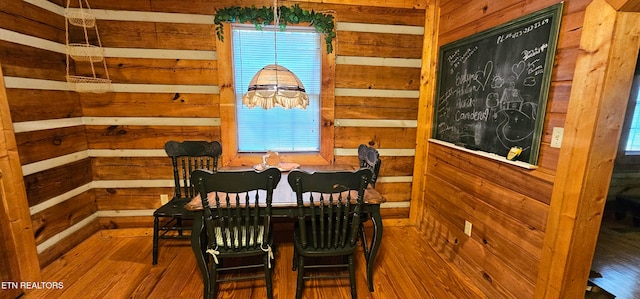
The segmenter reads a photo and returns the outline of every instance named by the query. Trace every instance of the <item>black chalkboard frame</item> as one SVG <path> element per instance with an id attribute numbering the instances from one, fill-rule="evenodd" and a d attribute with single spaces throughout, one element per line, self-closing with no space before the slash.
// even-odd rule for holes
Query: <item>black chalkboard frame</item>
<path id="1" fill-rule="evenodd" d="M 487 30 L 472 35 L 457 41 L 444 45 L 439 48 L 437 71 L 436 96 L 434 106 L 432 138 L 438 141 L 437 143 L 449 145 L 466 151 L 527 168 L 536 168 L 542 136 L 546 109 L 550 86 L 554 60 L 556 53 L 559 30 L 564 2 L 554 5 Z M 467 48 L 471 45 L 489 39 L 496 40 L 510 34 L 522 34 L 522 31 L 513 31 L 520 28 L 531 28 L 538 22 L 551 19 L 548 28 L 548 36 L 546 42 L 547 46 L 542 77 L 540 81 L 540 88 L 537 99 L 536 117 L 532 137 L 526 140 L 531 142 L 521 145 L 529 151 L 525 157 L 517 157 L 512 161 L 507 159 L 503 147 L 500 153 L 490 149 L 478 148 L 473 144 L 467 144 L 458 140 L 452 140 L 440 135 L 438 128 L 442 121 L 439 117 L 439 112 L 443 105 L 441 100 L 446 91 L 443 90 L 442 81 L 444 73 L 448 69 L 444 67 L 448 57 L 454 51 Z"/>

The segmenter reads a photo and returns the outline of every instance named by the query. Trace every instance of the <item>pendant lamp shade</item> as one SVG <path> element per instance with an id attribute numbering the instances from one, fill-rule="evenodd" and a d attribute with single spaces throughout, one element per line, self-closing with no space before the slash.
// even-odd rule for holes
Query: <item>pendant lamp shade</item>
<path id="1" fill-rule="evenodd" d="M 247 93 L 243 97 L 243 104 L 250 108 L 257 107 L 261 107 L 264 109 L 268 109 L 280 106 L 287 109 L 296 108 L 305 109 L 309 102 L 308 96 L 302 83 L 296 75 L 288 69 L 277 64 L 271 64 L 264 67 L 256 73 L 250 82 Z"/>

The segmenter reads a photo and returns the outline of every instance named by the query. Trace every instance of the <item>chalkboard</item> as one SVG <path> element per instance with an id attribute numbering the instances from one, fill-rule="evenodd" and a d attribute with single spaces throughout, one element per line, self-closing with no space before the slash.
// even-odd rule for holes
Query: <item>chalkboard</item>
<path id="1" fill-rule="evenodd" d="M 523 151 L 514 160 L 523 161 L 533 165 L 537 164 L 538 155 L 551 76 L 563 3 L 555 5 L 507 23 L 440 47 L 433 129 L 433 138 L 444 141 L 476 151 L 485 152 L 505 157 L 512 148 L 518 147 Z"/>

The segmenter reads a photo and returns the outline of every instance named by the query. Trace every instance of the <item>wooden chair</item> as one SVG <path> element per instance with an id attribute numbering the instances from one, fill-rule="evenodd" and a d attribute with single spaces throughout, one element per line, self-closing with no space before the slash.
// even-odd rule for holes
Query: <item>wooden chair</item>
<path id="1" fill-rule="evenodd" d="M 192 248 L 198 260 L 206 260 L 205 264 L 199 265 L 204 280 L 204 298 L 216 298 L 219 282 L 243 280 L 250 280 L 264 277 L 267 291 L 267 298 L 273 298 L 271 271 L 274 257 L 272 249 L 273 239 L 271 217 L 271 211 L 273 191 L 281 177 L 281 172 L 276 168 L 269 168 L 261 172 L 254 171 L 224 172 L 212 172 L 204 170 L 193 171 L 192 178 L 196 185 L 203 205 L 203 226 L 193 228 L 193 238 L 200 238 L 200 242 L 192 242 Z M 246 258 L 253 256 L 263 256 L 262 263 L 258 264 L 247 264 L 247 260 L 239 260 L 243 264 L 229 267 L 222 266 L 222 260 L 229 258 Z M 264 268 L 264 274 L 260 276 L 249 276 L 245 273 L 234 273 L 229 275 L 218 277 L 221 272 L 256 268 Z"/>
<path id="2" fill-rule="evenodd" d="M 195 194 L 195 190 L 190 177 L 192 172 L 197 169 L 208 169 L 213 171 L 217 170 L 219 158 L 222 152 L 221 144 L 217 141 L 210 142 L 204 141 L 185 141 L 181 142 L 173 141 L 168 141 L 165 145 L 165 151 L 172 161 L 172 165 L 174 182 L 174 193 L 172 197 L 168 202 L 153 212 L 154 219 L 152 264 L 157 264 L 158 258 L 158 253 L 159 239 L 189 239 L 189 235 L 184 234 L 185 231 L 191 232 L 191 224 L 183 220 L 193 220 L 193 213 L 185 210 L 184 206 Z"/>
<path id="3" fill-rule="evenodd" d="M 301 171 L 291 171 L 288 176 L 288 181 L 291 187 L 296 193 L 298 216 L 298 220 L 294 226 L 294 255 L 293 270 L 298 270 L 297 279 L 296 298 L 301 299 L 305 280 L 320 279 L 349 278 L 352 298 L 356 298 L 356 285 L 354 259 L 356 248 L 364 193 L 373 173 L 368 169 L 361 169 L 355 172 L 324 172 L 308 173 Z M 306 269 L 326 268 L 330 267 L 348 268 L 349 275 L 321 275 L 305 276 Z M 347 261 L 340 264 L 320 264 L 306 265 L 304 259 L 308 257 L 342 257 L 342 261 Z M 310 207 L 310 214 L 305 214 L 305 205 Z"/>
<path id="4" fill-rule="evenodd" d="M 375 188 L 375 186 L 379 172 L 381 164 L 381 160 L 380 160 L 378 151 L 374 148 L 368 146 L 364 144 L 360 144 L 358 148 L 358 155 L 360 162 L 360 168 L 366 168 L 371 170 L 373 174 L 371 180 L 370 185 Z"/>
<path id="5" fill-rule="evenodd" d="M 374 148 L 368 146 L 364 144 L 361 144 L 358 149 L 358 155 L 360 162 L 360 168 L 369 169 L 372 171 L 372 177 L 370 183 L 371 187 L 375 188 L 376 183 L 380 169 L 381 163 L 379 152 Z M 368 256 L 369 245 L 368 244 L 366 232 L 364 228 L 364 223 L 368 221 L 371 216 L 364 212 L 361 216 L 361 220 L 359 230 L 359 234 L 361 239 L 362 245 L 364 251 L 366 256 Z"/>

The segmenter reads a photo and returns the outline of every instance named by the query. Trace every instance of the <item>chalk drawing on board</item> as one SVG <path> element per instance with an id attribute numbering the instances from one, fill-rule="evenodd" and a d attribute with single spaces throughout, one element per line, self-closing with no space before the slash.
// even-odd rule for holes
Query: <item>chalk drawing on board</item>
<path id="1" fill-rule="evenodd" d="M 433 138 L 470 149 L 506 157 L 510 149 L 514 147 L 522 148 L 522 153 L 517 159 L 536 165 L 541 140 L 544 115 L 553 66 L 562 7 L 561 3 L 505 24 L 440 47 L 433 131 Z"/>

